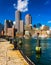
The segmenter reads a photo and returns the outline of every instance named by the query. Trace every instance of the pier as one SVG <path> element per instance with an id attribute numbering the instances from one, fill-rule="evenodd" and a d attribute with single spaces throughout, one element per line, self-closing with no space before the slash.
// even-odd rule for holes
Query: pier
<path id="1" fill-rule="evenodd" d="M 0 39 L 0 65 L 34 65 L 29 59 L 24 56 L 23 55 L 20 50 L 11 50 L 14 48 L 13 44 L 10 44 L 10 42 L 3 39 Z"/>

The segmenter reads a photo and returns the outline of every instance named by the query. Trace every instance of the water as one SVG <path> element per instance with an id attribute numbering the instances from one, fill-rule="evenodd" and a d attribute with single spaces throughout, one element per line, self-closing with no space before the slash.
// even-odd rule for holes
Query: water
<path id="1" fill-rule="evenodd" d="M 35 64 L 36 65 L 51 65 L 51 39 L 50 38 L 48 39 L 41 40 L 41 44 L 40 42 L 41 48 L 41 52 L 43 53 L 39 54 L 36 54 L 35 47 L 36 49 L 37 42 L 36 44 L 37 40 L 35 39 L 30 38 L 30 39 L 27 40 L 23 39 L 23 45 L 21 47 L 22 51 L 23 49 L 24 54 L 28 56 L 32 62 L 33 61 Z"/>

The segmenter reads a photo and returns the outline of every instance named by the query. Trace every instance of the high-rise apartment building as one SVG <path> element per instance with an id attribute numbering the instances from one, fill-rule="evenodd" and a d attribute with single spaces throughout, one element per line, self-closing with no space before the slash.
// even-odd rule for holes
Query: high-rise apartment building
<path id="1" fill-rule="evenodd" d="M 28 13 L 25 17 L 25 24 L 28 25 L 32 23 L 32 20 L 30 15 Z"/>
<path id="2" fill-rule="evenodd" d="M 16 9 L 15 14 L 15 23 L 16 21 L 15 28 L 16 28 L 19 33 L 20 31 L 20 21 L 21 17 L 20 19 L 21 15 L 20 11 L 17 11 Z"/>

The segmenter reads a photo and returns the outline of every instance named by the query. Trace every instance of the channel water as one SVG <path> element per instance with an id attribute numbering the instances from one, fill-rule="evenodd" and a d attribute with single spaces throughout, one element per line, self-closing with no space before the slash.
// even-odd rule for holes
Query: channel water
<path id="1" fill-rule="evenodd" d="M 28 56 L 31 61 L 35 63 L 35 65 L 51 65 L 51 38 L 45 39 L 39 39 L 42 41 L 40 42 L 41 48 L 41 53 L 40 54 L 36 54 L 36 50 L 35 49 L 37 45 L 37 39 L 29 38 L 31 39 L 23 39 L 22 44 L 20 47 L 20 48 L 26 56 Z"/>

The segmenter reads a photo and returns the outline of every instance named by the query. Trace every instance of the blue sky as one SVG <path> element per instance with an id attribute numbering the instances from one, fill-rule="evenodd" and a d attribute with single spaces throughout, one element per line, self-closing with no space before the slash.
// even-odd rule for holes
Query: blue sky
<path id="1" fill-rule="evenodd" d="M 32 24 L 36 24 L 39 23 L 44 24 L 50 26 L 51 26 L 51 0 L 29 0 L 28 3 L 28 11 L 24 12 L 22 12 L 22 19 L 24 20 L 26 14 L 30 14 L 32 17 Z M 0 0 L 0 21 L 3 25 L 5 19 L 13 20 L 14 22 L 15 18 L 15 10 L 16 10 L 13 5 L 15 2 L 15 4 L 19 4 L 17 2 L 19 1 L 17 0 Z M 23 0 L 23 1 L 24 1 L 25 0 Z"/>

